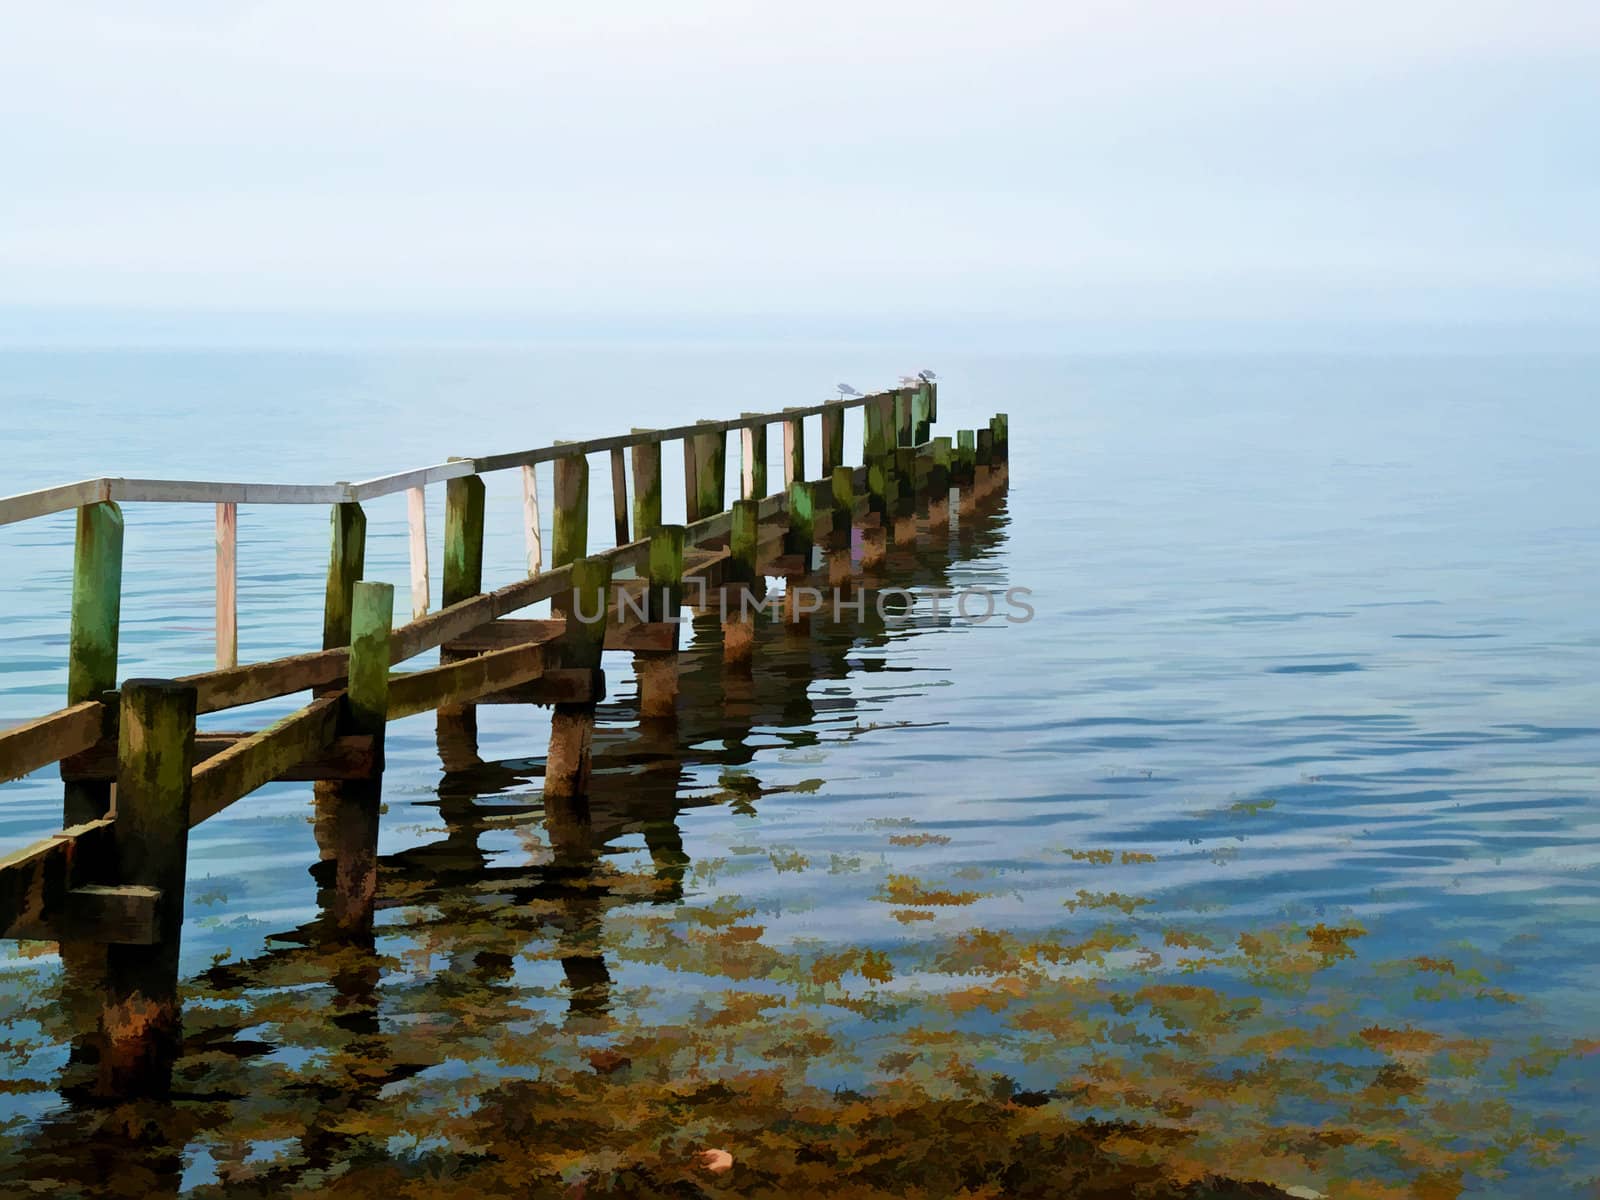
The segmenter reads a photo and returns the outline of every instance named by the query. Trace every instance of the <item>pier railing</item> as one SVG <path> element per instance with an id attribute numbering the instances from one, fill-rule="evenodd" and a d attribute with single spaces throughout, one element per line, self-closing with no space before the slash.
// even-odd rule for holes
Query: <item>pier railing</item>
<path id="1" fill-rule="evenodd" d="M 102 478 L 0 499 L 0 525 L 77 509 L 66 707 L 0 732 L 0 784 L 59 762 L 64 788 L 63 829 L 0 860 L 0 938 L 40 938 L 106 948 L 101 1085 L 112 1096 L 160 1088 L 178 1026 L 177 971 L 188 830 L 274 780 L 315 780 L 319 797 L 351 808 L 375 850 L 385 728 L 390 721 L 436 709 L 441 728 L 488 702 L 554 706 L 543 784 L 546 797 L 582 795 L 587 788 L 595 704 L 604 697 L 603 649 L 634 653 L 642 721 L 671 721 L 676 709 L 679 618 L 688 585 L 723 614 L 725 661 L 734 669 L 749 667 L 751 617 L 744 602 L 767 578 L 806 579 L 822 546 L 835 584 L 852 574 L 851 530 L 859 532 L 861 572 L 881 566 L 889 540 L 910 542 L 921 527 L 949 525 L 951 488 L 970 506 L 1005 484 L 1009 421 L 1000 413 L 986 427 L 936 439 L 937 387 L 927 379 L 915 386 L 817 405 L 441 463 L 370 480 L 326 486 Z M 174 679 L 119 681 L 117 671 L 125 501 L 215 504 L 217 515 L 217 669 Z M 329 504 L 331 537 L 321 649 L 241 666 L 236 658 L 236 505 Z M 521 469 L 528 574 L 493 591 L 483 588 L 484 473 Z M 407 491 L 414 614 L 395 628 L 393 585 L 365 580 L 365 499 Z M 243 732 L 198 731 L 197 716 L 309 691 L 310 703 L 261 730 Z M 615 539 L 611 549 L 589 553 L 589 459 L 609 456 Z M 430 613 L 424 488 L 446 487 L 440 610 Z M 666 524 L 662 505 L 661 446 L 675 440 L 684 453 L 684 523 Z M 534 465 L 553 463 L 552 545 L 546 562 Z M 845 464 L 843 413 L 864 409 L 861 465 Z M 768 491 L 767 432 L 782 427 L 782 490 Z M 727 505 L 727 434 L 739 430 L 740 500 Z M 804 421 L 821 418 L 821 476 L 806 473 Z M 404 672 L 394 667 L 436 648 L 439 665 Z M 552 602 L 549 620 L 510 619 L 540 601 Z M 798 625 L 804 616 L 786 589 L 784 617 Z"/>

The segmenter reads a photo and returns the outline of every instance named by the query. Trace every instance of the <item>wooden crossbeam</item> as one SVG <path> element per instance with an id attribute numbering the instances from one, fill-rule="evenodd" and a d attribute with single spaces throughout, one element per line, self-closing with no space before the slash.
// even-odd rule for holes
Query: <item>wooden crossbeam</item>
<path id="1" fill-rule="evenodd" d="M 277 777 L 334 741 L 343 693 L 316 698 L 311 704 L 259 732 L 246 737 L 198 766 L 194 771 L 189 816 L 191 828 Z"/>
<path id="2" fill-rule="evenodd" d="M 14 780 L 52 763 L 89 749 L 105 736 L 112 708 L 98 701 L 85 701 L 28 722 L 0 731 L 0 782 Z"/>
<path id="3" fill-rule="evenodd" d="M 391 721 L 446 705 L 475 702 L 482 695 L 523 684 L 545 673 L 545 656 L 543 646 L 532 644 L 512 647 L 419 671 L 390 674 L 387 717 Z"/>
<path id="4" fill-rule="evenodd" d="M 478 655 L 527 643 L 546 644 L 558 640 L 565 632 L 565 621 L 560 619 L 538 620 L 502 619 L 480 627 L 464 637 L 445 643 L 444 650 L 451 655 Z M 635 622 L 619 625 L 608 620 L 604 649 L 622 651 L 657 651 L 674 649 L 676 643 L 674 627 L 669 623 Z"/>
<path id="5" fill-rule="evenodd" d="M 364 779 L 370 777 L 376 765 L 374 739 L 369 735 L 352 734 L 335 737 L 328 745 L 289 767 L 276 777 L 276 781 L 310 781 Z M 104 740 L 89 750 L 62 761 L 61 775 L 65 782 L 114 781 L 117 773 L 117 749 L 114 740 Z M 257 731 L 203 731 L 196 734 L 194 755 L 196 764 L 208 761 L 247 739 L 256 736 Z"/>
<path id="6" fill-rule="evenodd" d="M 197 688 L 197 712 L 203 714 L 342 683 L 348 668 L 348 649 L 337 648 L 276 659 L 181 677 L 176 682 Z"/>
<path id="7" fill-rule="evenodd" d="M 48 924 L 50 917 L 64 906 L 66 895 L 76 886 L 87 881 L 87 873 L 106 860 L 113 835 L 113 819 L 103 818 L 67 829 L 0 858 L 0 938 L 54 938 L 54 933 Z"/>

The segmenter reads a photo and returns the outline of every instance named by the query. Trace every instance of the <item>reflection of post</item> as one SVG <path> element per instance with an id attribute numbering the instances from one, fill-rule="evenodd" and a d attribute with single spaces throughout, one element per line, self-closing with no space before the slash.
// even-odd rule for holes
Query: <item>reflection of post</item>
<path id="1" fill-rule="evenodd" d="M 603 1017 L 609 1008 L 611 979 L 601 948 L 602 897 L 593 885 L 594 866 L 598 860 L 588 802 L 582 797 L 551 796 L 547 791 L 545 801 L 545 827 L 553 853 L 552 866 L 564 886 L 557 934 L 558 950 L 569 990 L 568 1019 Z"/>

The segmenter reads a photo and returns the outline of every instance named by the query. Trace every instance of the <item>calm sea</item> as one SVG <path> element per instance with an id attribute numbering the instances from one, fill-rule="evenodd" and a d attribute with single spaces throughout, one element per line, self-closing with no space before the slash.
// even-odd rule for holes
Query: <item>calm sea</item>
<path id="1" fill-rule="evenodd" d="M 1002 507 L 902 570 L 918 586 L 1031 589 L 1031 623 L 914 615 L 864 636 L 835 631 L 814 645 L 765 633 L 751 696 L 720 688 L 714 630 L 699 629 L 685 662 L 697 704 L 665 782 L 640 783 L 660 754 L 631 743 L 629 662 L 615 657 L 598 743 L 615 822 L 596 821 L 595 852 L 617 873 L 674 877 L 676 902 L 754 910 L 773 948 L 876 947 L 902 968 L 885 990 L 932 995 L 983 975 L 917 955 L 974 927 L 1030 938 L 1131 932 L 1139 946 L 1069 967 L 1144 986 L 1202 980 L 1270 1022 L 1280 1041 L 1228 1042 L 1222 1074 L 1293 1054 L 1362 1067 L 1386 1052 L 1429 1084 L 1383 1100 L 1443 1153 L 1474 1151 L 1458 1180 L 1470 1195 L 1573 1195 L 1600 1171 L 1594 994 L 1600 989 L 1600 503 L 1600 358 L 1091 358 L 968 356 L 925 362 L 865 349 L 776 351 L 623 349 L 525 351 L 0 353 L 4 494 L 97 475 L 310 482 L 357 480 L 430 462 L 825 399 L 837 379 L 870 391 L 924 365 L 938 369 L 944 432 L 1011 414 L 1013 483 Z M 545 711 L 482 709 L 476 770 L 444 775 L 430 715 L 391 727 L 382 844 L 398 888 L 443 862 L 469 891 L 472 871 L 543 862 L 537 770 L 548 728 Z M 318 915 L 309 784 L 270 786 L 192 833 L 184 970 L 260 958 Z M 123 676 L 204 670 L 212 660 L 212 512 L 203 506 L 127 505 Z M 0 722 L 25 719 L 63 703 L 73 520 L 65 515 L 0 529 Z M 256 506 L 239 513 L 240 658 L 265 658 L 318 646 L 327 512 Z M 0 1097 L 13 1172 L 39 1130 L 70 1112 L 52 1085 L 69 1058 L 61 1031 L 34 1011 L 57 966 L 0 945 L 10 1095 Z M 722 980 L 606 947 L 657 896 L 630 902 L 625 889 L 583 917 L 609 1009 L 646 1022 L 680 1019 Z M 523 573 L 518 481 L 512 472 L 490 477 L 485 579 L 495 587 Z M 0 852 L 57 827 L 61 788 L 48 771 L 3 789 Z M 367 575 L 395 582 L 401 620 L 408 610 L 404 498 L 371 502 Z M 1094 1051 L 1149 1067 L 1181 1039 L 1156 1008 L 1137 1011 Z M 506 968 L 532 1012 L 586 986 L 570 952 Z M 447 955 L 389 961 L 397 1021 L 461 964 Z M 1329 1093 L 1285 1086 L 1253 1104 L 1264 1122 L 1331 1122 Z M 835 1025 L 860 1042 L 859 1066 L 819 1065 L 846 1080 L 870 1074 L 884 1022 L 844 1013 Z M 1298 988 L 1256 952 L 1296 936 L 1315 953 Z M 996 1033 L 992 1058 L 1019 1079 L 1047 1088 L 1049 1068 Z M 265 1017 L 248 1034 L 293 1067 L 292 1036 Z M 199 1140 L 185 1153 L 184 1183 L 205 1184 L 216 1151 Z M 610 530 L 608 476 L 596 461 L 591 533 Z M 398 907 L 380 914 L 380 940 L 408 937 Z M 1405 1182 L 1407 1168 L 1374 1160 L 1347 1168 Z M 1174 956 L 1195 945 L 1218 961 L 1184 969 Z M 526 938 L 571 937 L 572 914 Z M 429 495 L 436 564 L 443 495 Z M 668 510 L 682 491 L 668 454 Z"/>

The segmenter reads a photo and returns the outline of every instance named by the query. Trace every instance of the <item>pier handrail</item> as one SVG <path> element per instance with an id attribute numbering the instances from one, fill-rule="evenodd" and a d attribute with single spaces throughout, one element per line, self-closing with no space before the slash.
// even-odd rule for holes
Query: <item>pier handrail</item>
<path id="1" fill-rule="evenodd" d="M 552 444 L 531 449 L 472 458 L 461 458 L 355 482 L 343 481 L 325 485 L 254 482 L 101 477 L 0 497 L 0 526 L 76 509 L 95 502 L 141 502 L 321 505 L 364 501 L 452 479 L 549 462 L 569 455 L 599 453 L 711 433 L 724 433 L 857 407 L 899 393 L 897 388 L 885 392 L 717 421 L 706 421 L 659 429 L 640 429 L 621 435 Z"/>

